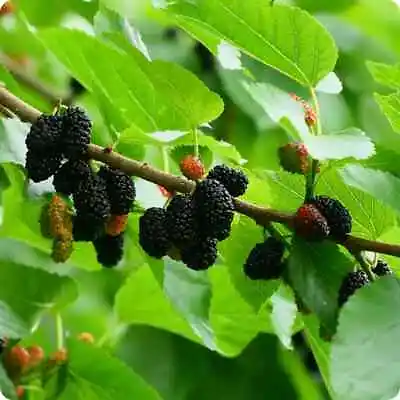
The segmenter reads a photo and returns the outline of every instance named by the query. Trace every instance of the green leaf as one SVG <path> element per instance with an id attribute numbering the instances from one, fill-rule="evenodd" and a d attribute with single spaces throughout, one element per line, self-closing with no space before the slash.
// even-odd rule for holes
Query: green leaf
<path id="1" fill-rule="evenodd" d="M 400 351 L 396 345 L 400 332 L 400 317 L 398 312 L 400 305 L 400 286 L 398 280 L 392 277 L 383 277 L 356 292 L 343 307 L 340 314 L 337 334 L 332 343 L 331 364 L 331 373 L 332 385 L 338 398 L 345 398 L 349 400 L 364 400 L 387 399 L 396 396 L 399 390 L 399 379 L 397 369 Z"/>
<path id="2" fill-rule="evenodd" d="M 245 3 L 238 0 L 201 0 L 195 3 L 190 3 L 184 0 L 170 1 L 166 11 L 174 20 L 182 28 L 207 45 L 215 53 L 221 40 L 228 41 L 241 50 L 306 86 L 314 86 L 335 67 L 337 56 L 337 51 L 333 40 L 321 24 L 305 12 L 297 8 L 278 5 L 271 7 L 262 2 Z"/>
<path id="3" fill-rule="evenodd" d="M 15 387 L 9 377 L 8 377 L 3 365 L 1 363 L 0 368 L 0 394 L 6 395 L 8 400 L 15 400 L 17 397 L 15 391 Z"/>
<path id="4" fill-rule="evenodd" d="M 175 261 L 168 257 L 164 257 L 164 273 L 162 282 L 164 293 L 170 300 L 174 308 L 179 312 L 190 325 L 193 331 L 197 335 L 201 338 L 204 345 L 212 350 L 217 350 L 213 331 L 208 320 L 212 294 L 207 271 L 194 271 L 189 269 L 181 262 Z"/>
<path id="5" fill-rule="evenodd" d="M 308 149 L 311 156 L 319 160 L 352 158 L 359 159 L 366 159 L 373 155 L 375 151 L 374 145 L 369 137 L 365 135 L 365 133 L 356 128 L 350 128 L 343 131 L 334 133 L 327 135 L 321 135 L 317 136 L 311 135 L 304 136 L 304 142 Z"/>
<path id="6" fill-rule="evenodd" d="M 95 400 L 124 400 L 127 398 L 134 398 L 146 400 L 156 400 L 161 398 L 155 390 L 150 386 L 138 375 L 126 365 L 116 358 L 109 355 L 106 351 L 89 344 L 70 340 L 68 343 L 68 377 L 65 388 L 57 399 L 64 400 L 76 399 Z"/>
<path id="7" fill-rule="evenodd" d="M 232 161 L 239 164 L 242 158 L 237 149 L 231 144 L 222 140 L 218 140 L 211 136 L 199 131 L 198 134 L 198 145 L 207 147 L 216 157 L 226 161 Z M 178 138 L 169 144 L 175 146 L 189 145 L 193 146 L 193 137 L 192 132 Z"/>
<path id="8" fill-rule="evenodd" d="M 253 83 L 243 82 L 244 88 L 250 95 L 255 102 L 259 104 L 267 115 L 277 124 L 281 125 L 293 139 L 306 138 L 310 137 L 309 130 L 304 119 L 304 111 L 301 105 L 291 97 L 288 93 L 283 91 L 275 86 L 267 83 Z"/>
<path id="9" fill-rule="evenodd" d="M 379 83 L 385 86 L 398 90 L 400 90 L 400 64 L 394 65 L 383 64 L 383 63 L 368 61 L 367 66 L 374 79 Z"/>
<path id="10" fill-rule="evenodd" d="M 400 179 L 389 173 L 375 169 L 365 168 L 359 165 L 356 164 L 352 165 L 348 165 L 341 169 L 340 173 L 344 181 L 349 185 L 367 193 L 377 199 L 387 204 L 399 213 L 400 213 Z"/>
<path id="11" fill-rule="evenodd" d="M 308 308 L 316 314 L 324 325 L 330 329 L 334 328 L 336 320 L 337 304 L 337 298 L 339 289 L 344 276 L 350 271 L 353 266 L 354 262 L 341 252 L 338 246 L 331 242 L 315 243 L 311 244 L 299 238 L 295 238 L 292 247 L 288 267 L 291 283 L 298 294 Z"/>
<path id="12" fill-rule="evenodd" d="M 389 121 L 393 129 L 398 133 L 400 133 L 400 92 L 398 92 L 388 95 L 381 95 L 376 93 L 374 97 L 378 103 L 382 111 L 385 115 Z"/>
<path id="13" fill-rule="evenodd" d="M 169 331 L 185 337 L 198 343 L 201 342 L 200 338 L 194 333 L 190 325 L 185 319 L 174 307 L 172 303 L 164 293 L 162 288 L 149 267 L 145 265 L 131 274 L 116 296 L 115 307 L 116 312 L 122 322 L 134 324 L 143 324 L 148 325 Z"/>
<path id="14" fill-rule="evenodd" d="M 217 345 L 226 356 L 237 356 L 256 336 L 261 329 L 261 319 L 267 321 L 267 319 L 264 314 L 255 312 L 251 305 L 246 302 L 234 286 L 229 275 L 229 270 L 224 266 L 218 265 L 210 269 L 209 274 L 212 284 L 213 294 L 211 299 L 210 314 L 210 322 L 214 332 Z"/>
<path id="15" fill-rule="evenodd" d="M 133 123 L 145 132 L 152 132 L 170 129 L 189 129 L 210 121 L 219 116 L 223 109 L 223 103 L 219 96 L 212 92 L 194 75 L 180 66 L 162 61 L 149 62 L 139 51 L 131 47 L 129 53 L 87 35 L 79 31 L 64 29 L 48 29 L 38 33 L 39 37 L 48 48 L 62 62 L 69 72 L 87 87 L 91 91 L 106 97 L 120 112 L 125 121 L 127 127 Z"/>
<path id="16" fill-rule="evenodd" d="M 243 272 L 243 266 L 251 250 L 257 242 L 263 241 L 262 230 L 253 221 L 243 216 L 237 216 L 237 222 L 234 223 L 229 240 L 222 242 L 219 247 L 222 261 L 228 268 L 232 280 L 236 288 L 244 299 L 250 304 L 255 312 L 258 312 L 265 302 L 269 299 L 279 286 L 279 281 L 254 281 L 247 278 Z"/>
<path id="17" fill-rule="evenodd" d="M 333 1 L 329 0 L 317 0 L 319 1 L 311 0 L 295 0 L 295 3 L 301 7 L 310 11 L 314 13 L 320 12 L 331 13 L 343 11 L 357 3 L 357 0 L 337 0 Z"/>
<path id="18" fill-rule="evenodd" d="M 15 313 L 6 302 L 0 301 L 0 333 L 3 337 L 14 338 L 18 339 L 23 337 L 29 334 L 29 331 L 27 325 L 20 316 Z"/>
<path id="19" fill-rule="evenodd" d="M 318 179 L 316 188 L 317 194 L 327 195 L 339 199 L 351 213 L 353 222 L 352 233 L 369 239 L 376 239 L 395 224 L 396 215 L 394 211 L 373 196 L 372 196 L 361 187 L 348 186 L 350 182 L 346 180 L 341 171 L 333 170 L 327 171 L 322 171 Z"/>
<path id="20" fill-rule="evenodd" d="M 288 349 L 292 349 L 292 336 L 296 318 L 297 316 L 297 307 L 294 301 L 293 295 L 285 285 L 281 285 L 277 291 L 273 295 L 270 300 L 272 304 L 271 322 L 277 335 L 284 346 Z"/>
<path id="21" fill-rule="evenodd" d="M 316 316 L 312 315 L 310 316 L 303 316 L 304 327 L 305 327 L 304 331 L 306 336 L 307 342 L 311 349 L 317 364 L 325 385 L 332 399 L 333 397 L 333 390 L 331 386 L 329 370 L 330 364 L 330 344 L 319 337 L 319 324 Z"/>
<path id="22" fill-rule="evenodd" d="M 334 94 L 338 94 L 342 92 L 343 87 L 342 83 L 339 78 L 334 72 L 331 72 L 326 76 L 317 84 L 316 88 L 315 88 L 317 92 L 323 93 Z"/>
<path id="23" fill-rule="evenodd" d="M 27 17 L 32 24 L 40 26 L 49 25 L 55 25 L 61 23 L 61 20 L 66 13 L 74 13 L 79 14 L 85 17 L 89 20 L 91 19 L 96 11 L 97 7 L 96 1 L 74 0 L 67 2 L 53 2 L 49 3 L 45 0 L 38 0 L 34 6 L 30 0 L 18 0 L 18 7 Z M 46 12 L 42 13 L 44 9 Z"/>
<path id="24" fill-rule="evenodd" d="M 3 285 L 0 295 L 0 336 L 7 336 L 17 338 L 26 333 L 36 322 L 42 312 L 61 308 L 75 300 L 78 294 L 75 282 L 70 278 L 48 273 L 42 270 L 27 267 L 9 262 L 0 262 L 0 280 Z M 10 315 L 10 319 L 6 318 Z"/>

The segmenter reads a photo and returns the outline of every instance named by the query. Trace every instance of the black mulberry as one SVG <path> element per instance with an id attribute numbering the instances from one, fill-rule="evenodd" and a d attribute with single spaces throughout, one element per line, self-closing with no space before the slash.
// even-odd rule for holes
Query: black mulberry
<path id="1" fill-rule="evenodd" d="M 84 111 L 78 107 L 70 107 L 62 114 L 63 122 L 63 130 L 60 143 L 63 153 L 67 159 L 71 159 L 80 158 L 87 154 L 87 149 L 91 139 L 91 129 L 92 125 L 90 120 Z"/>
<path id="2" fill-rule="evenodd" d="M 359 289 L 369 283 L 369 279 L 367 274 L 363 271 L 359 270 L 360 271 L 351 272 L 345 277 L 343 281 L 339 291 L 338 302 L 340 308 L 348 299 L 351 296 Z"/>
<path id="3" fill-rule="evenodd" d="M 79 241 L 90 242 L 96 240 L 100 235 L 104 234 L 104 225 L 102 221 L 94 220 L 87 216 L 78 214 L 79 215 L 74 216 L 73 221 L 73 237 L 74 241 Z"/>
<path id="4" fill-rule="evenodd" d="M 189 268 L 195 270 L 205 270 L 214 264 L 217 258 L 217 239 L 207 238 L 195 243 L 190 245 L 182 250 L 181 253 L 182 262 Z"/>
<path id="5" fill-rule="evenodd" d="M 270 237 L 263 242 L 256 244 L 254 248 L 251 251 L 244 265 L 244 272 L 246 276 L 253 280 L 261 280 L 278 279 L 281 275 L 284 269 L 284 264 L 282 260 L 285 248 L 283 242 L 273 237 Z"/>
<path id="6" fill-rule="evenodd" d="M 376 265 L 372 270 L 372 272 L 378 276 L 384 276 L 393 274 L 393 272 L 389 265 L 384 261 L 379 259 Z"/>
<path id="7" fill-rule="evenodd" d="M 139 242 L 144 251 L 150 256 L 156 258 L 161 258 L 166 255 L 171 246 L 168 233 L 166 227 L 166 211 L 161 208 L 153 207 L 146 210 L 139 220 Z"/>
<path id="8" fill-rule="evenodd" d="M 343 239 L 346 235 L 350 233 L 352 228 L 352 220 L 351 216 L 349 212 L 339 200 L 331 198 L 327 196 L 316 196 L 312 202 L 318 209 L 327 221 L 328 225 L 330 229 L 330 235 L 334 237 L 339 239 Z"/>
<path id="9" fill-rule="evenodd" d="M 62 130 L 62 118 L 57 115 L 47 115 L 43 114 L 32 124 L 25 141 L 28 150 L 38 153 L 53 153 L 57 152 L 60 137 Z"/>
<path id="10" fill-rule="evenodd" d="M 109 268 L 113 267 L 119 263 L 123 256 L 124 236 L 125 235 L 121 234 L 117 236 L 103 235 L 93 242 L 96 251 L 97 257 L 97 261 L 105 267 Z"/>
<path id="11" fill-rule="evenodd" d="M 110 206 L 104 182 L 97 176 L 86 181 L 82 181 L 73 195 L 74 205 L 77 211 L 77 214 L 84 216 L 95 225 L 99 223 L 105 223 L 107 218 L 110 216 Z"/>
<path id="12" fill-rule="evenodd" d="M 129 213 L 132 209 L 133 203 L 135 199 L 136 193 L 134 182 L 132 181 L 131 177 L 122 171 L 117 169 L 112 169 L 104 166 L 99 169 L 98 175 L 105 181 L 108 195 L 111 207 L 111 213 L 115 215 L 124 215 Z"/>
<path id="13" fill-rule="evenodd" d="M 235 197 L 243 195 L 246 191 L 249 182 L 247 176 L 240 170 L 236 170 L 225 165 L 217 165 L 208 173 L 207 178 L 210 179 L 214 179 L 218 181 L 225 186 L 225 187 L 230 194 Z"/>
<path id="14" fill-rule="evenodd" d="M 40 153 L 29 150 L 26 154 L 26 158 L 25 169 L 26 169 L 28 178 L 37 183 L 46 180 L 52 176 L 59 168 L 61 164 L 62 159 L 61 155 L 57 154 L 45 153 L 40 152 Z"/>
<path id="15" fill-rule="evenodd" d="M 73 193 L 77 190 L 79 184 L 84 181 L 90 180 L 93 176 L 92 171 L 88 163 L 82 160 L 70 160 L 63 164 L 61 168 L 56 172 L 54 176 L 53 183 L 56 192 L 63 194 L 67 196 Z"/>
<path id="16" fill-rule="evenodd" d="M 232 197 L 222 184 L 216 180 L 212 179 L 205 179 L 197 184 L 196 188 L 193 194 L 196 215 L 199 225 L 199 231 L 202 237 L 208 238 L 211 237 L 215 238 L 221 241 L 225 239 L 229 236 L 234 215 L 233 211 L 234 207 Z"/>
<path id="17" fill-rule="evenodd" d="M 189 196 L 185 196 L 177 194 L 172 199 L 167 208 L 166 215 L 166 225 L 169 236 L 174 245 L 180 248 L 196 240 L 196 222 L 192 200 Z"/>

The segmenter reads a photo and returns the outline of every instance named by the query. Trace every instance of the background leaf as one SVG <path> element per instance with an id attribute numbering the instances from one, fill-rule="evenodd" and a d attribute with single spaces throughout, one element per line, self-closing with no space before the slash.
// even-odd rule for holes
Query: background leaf
<path id="1" fill-rule="evenodd" d="M 61 308 L 76 299 L 77 295 L 77 288 L 74 281 L 71 278 L 63 277 L 40 270 L 6 262 L 0 263 L 0 279 L 4 285 L 0 295 L 1 308 L 0 327 L 0 335 L 17 338 L 24 334 L 36 323 L 42 312 Z"/>
<path id="2" fill-rule="evenodd" d="M 243 51 L 278 70 L 304 85 L 314 85 L 328 73 L 333 70 L 337 56 L 336 48 L 332 39 L 322 26 L 307 13 L 297 8 L 278 5 L 270 8 L 261 2 L 243 3 L 238 0 L 203 0 L 191 4 L 183 0 L 170 2 L 167 9 L 167 13 L 173 16 L 176 23 L 202 41 L 214 51 L 220 40 L 227 40 Z"/>
<path id="3" fill-rule="evenodd" d="M 321 135 L 317 136 L 309 135 L 303 139 L 308 149 L 311 156 L 319 160 L 338 159 L 348 158 L 352 157 L 356 159 L 364 159 L 368 158 L 374 154 L 375 148 L 370 138 L 363 132 L 355 128 L 351 128 L 341 132 L 337 132 L 327 135 Z"/>
<path id="4" fill-rule="evenodd" d="M 400 211 L 400 179 L 394 176 L 389 173 L 373 169 L 365 168 L 359 165 L 348 165 L 342 169 L 340 173 L 344 180 L 347 184 L 365 192 L 377 199 L 387 204 L 399 213 Z"/>
<path id="5" fill-rule="evenodd" d="M 105 352 L 90 345 L 76 341 L 71 340 L 68 344 L 69 357 L 68 368 L 68 372 L 69 378 L 64 389 L 58 399 L 84 398 L 89 400 L 120 399 L 126 399 L 127 393 L 141 399 L 146 400 L 161 399 L 155 390 L 150 387 L 147 383 L 119 360 L 110 356 Z"/>
<path id="6" fill-rule="evenodd" d="M 119 110 L 127 126 L 134 123 L 145 132 L 153 132 L 159 130 L 191 128 L 214 119 L 222 112 L 223 106 L 221 99 L 214 93 L 208 90 L 194 75 L 177 65 L 161 61 L 150 62 L 144 58 L 142 54 L 133 47 L 129 47 L 129 53 L 116 49 L 97 39 L 78 31 L 58 29 L 50 29 L 40 32 L 39 36 L 46 45 L 60 60 L 69 71 L 89 90 L 104 96 Z M 79 52 L 75 46 L 76 42 L 80 43 Z M 94 56 L 97 62 L 91 63 Z M 58 46 L 61 41 L 64 46 Z M 188 94 L 188 87 L 192 88 Z"/>
<path id="7" fill-rule="evenodd" d="M 362 398 L 366 400 L 381 398 L 391 398 L 397 395 L 399 388 L 399 380 L 396 371 L 400 355 L 394 343 L 396 342 L 400 328 L 400 322 L 397 311 L 400 305 L 400 288 L 399 283 L 394 277 L 384 277 L 356 292 L 343 307 L 340 315 L 338 331 L 332 345 L 332 362 L 331 369 L 332 383 L 336 396 L 340 397 L 344 396 L 350 400 Z M 379 370 L 379 375 L 375 372 Z"/>
<path id="8" fill-rule="evenodd" d="M 293 242 L 288 267 L 290 280 L 294 288 L 309 309 L 317 314 L 322 323 L 329 329 L 333 329 L 336 322 L 337 302 L 338 292 L 344 276 L 352 269 L 354 262 L 348 257 L 340 251 L 338 246 L 330 242 L 316 243 L 311 244 L 297 237 Z"/>
<path id="9" fill-rule="evenodd" d="M 394 130 L 398 133 L 400 133 L 400 93 L 399 92 L 389 95 L 383 95 L 375 94 L 375 98 L 379 105 L 382 111 L 385 115 L 389 121 Z"/>
<path id="10" fill-rule="evenodd" d="M 369 61 L 367 65 L 370 72 L 376 81 L 381 84 L 397 90 L 400 89 L 400 65 L 390 65 L 382 63 L 375 62 Z"/>

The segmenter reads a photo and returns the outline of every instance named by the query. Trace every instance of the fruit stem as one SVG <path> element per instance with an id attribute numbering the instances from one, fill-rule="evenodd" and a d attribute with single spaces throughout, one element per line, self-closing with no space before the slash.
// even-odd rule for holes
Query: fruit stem
<path id="1" fill-rule="evenodd" d="M 356 259 L 360 265 L 363 271 L 367 274 L 369 279 L 371 282 L 375 280 L 375 278 L 370 268 L 370 266 L 368 262 L 365 259 L 362 254 L 362 252 L 357 252 L 353 254 Z"/>
<path id="2" fill-rule="evenodd" d="M 194 154 L 197 157 L 199 157 L 199 148 L 198 137 L 198 133 L 196 128 L 193 128 L 192 131 L 193 136 Z"/>
<path id="3" fill-rule="evenodd" d="M 308 173 L 306 179 L 306 189 L 305 200 L 306 202 L 311 200 L 314 194 L 315 182 L 318 169 L 318 160 L 312 159 L 312 165 L 311 169 Z M 310 92 L 314 109 L 316 115 L 316 119 L 315 128 L 310 128 L 311 133 L 318 135 L 322 133 L 321 123 L 320 118 L 320 109 L 318 100 L 316 92 L 314 88 L 310 86 Z"/>
<path id="4" fill-rule="evenodd" d="M 322 133 L 322 129 L 320 117 L 320 108 L 318 98 L 315 89 L 312 87 L 310 87 L 310 92 L 313 104 L 314 109 L 316 116 L 316 120 L 314 133 L 317 135 L 323 134 Z"/>
<path id="5" fill-rule="evenodd" d="M 58 350 L 60 350 L 64 348 L 64 338 L 63 321 L 60 313 L 57 313 L 55 316 L 56 332 L 56 345 Z"/>

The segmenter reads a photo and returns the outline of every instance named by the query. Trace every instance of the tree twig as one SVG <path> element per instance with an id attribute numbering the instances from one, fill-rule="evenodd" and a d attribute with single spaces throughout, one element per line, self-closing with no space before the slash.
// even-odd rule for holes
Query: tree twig
<path id="1" fill-rule="evenodd" d="M 114 151 L 109 152 L 100 146 L 94 144 L 90 144 L 88 150 L 89 156 L 93 159 L 119 169 L 130 175 L 135 176 L 165 187 L 170 191 L 177 191 L 183 193 L 190 193 L 194 188 L 194 183 L 182 177 L 173 175 L 155 168 L 144 162 L 140 162 L 126 157 Z M 290 228 L 292 227 L 293 219 L 293 214 L 259 206 L 239 199 L 234 199 L 235 208 L 237 212 L 252 218 L 258 224 L 264 226 L 271 222 L 276 222 L 284 224 Z M 400 258 L 400 245 L 391 244 L 370 240 L 349 235 L 346 240 L 340 243 L 353 253 L 357 251 L 368 251 L 396 256 Z M 12 111 L 23 121 L 34 123 L 41 114 L 39 110 L 27 104 L 16 96 L 11 93 L 5 88 L 0 86 L 0 104 Z"/>

